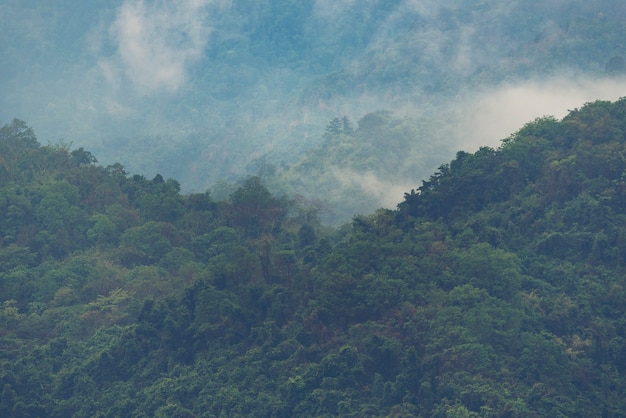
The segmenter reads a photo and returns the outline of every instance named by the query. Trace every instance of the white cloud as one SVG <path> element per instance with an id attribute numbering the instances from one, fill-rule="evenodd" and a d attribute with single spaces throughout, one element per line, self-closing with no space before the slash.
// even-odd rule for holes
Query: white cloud
<path id="1" fill-rule="evenodd" d="M 375 197 L 382 207 L 393 208 L 402 200 L 404 193 L 414 187 L 414 183 L 403 182 L 399 179 L 395 182 L 390 182 L 379 179 L 372 171 L 362 172 L 358 172 L 333 166 L 332 171 L 333 175 L 343 187 L 357 187 L 367 194 Z"/>
<path id="2" fill-rule="evenodd" d="M 124 75 L 140 93 L 146 94 L 157 91 L 175 92 L 185 83 L 188 67 L 202 57 L 208 40 L 210 29 L 207 24 L 209 0 L 185 0 L 163 1 L 125 0 L 117 11 L 116 18 L 110 28 L 110 32 L 117 49 L 116 54 L 101 66 L 109 83 L 115 84 L 112 77 L 119 76 L 118 72 Z M 117 67 L 117 71 L 111 67 Z"/>
<path id="3" fill-rule="evenodd" d="M 562 75 L 561 77 L 542 80 L 526 81 L 501 86 L 495 89 L 479 92 L 472 92 L 463 98 L 459 98 L 455 113 L 457 114 L 456 135 L 459 147 L 467 151 L 472 151 L 481 146 L 499 147 L 501 140 L 520 129 L 524 124 L 542 116 L 565 117 L 570 110 L 582 107 L 585 103 L 597 100 L 616 100 L 626 95 L 626 79 L 606 78 L 594 78 Z"/>
<path id="4" fill-rule="evenodd" d="M 355 0 L 315 0 L 313 11 L 317 14 L 325 18 L 332 18 L 337 16 L 347 10 L 353 7 L 358 2 Z"/>

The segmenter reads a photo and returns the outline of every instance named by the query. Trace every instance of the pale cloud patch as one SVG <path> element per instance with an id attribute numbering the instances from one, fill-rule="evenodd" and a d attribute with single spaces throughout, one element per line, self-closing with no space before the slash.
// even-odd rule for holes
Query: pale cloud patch
<path id="1" fill-rule="evenodd" d="M 553 116 L 559 119 L 567 115 L 570 110 L 582 107 L 585 103 L 597 100 L 616 100 L 626 95 L 626 79 L 606 78 L 592 78 L 566 75 L 543 80 L 526 81 L 503 85 L 497 88 L 480 92 L 472 92 L 458 99 L 458 103 L 454 112 L 457 116 L 455 134 L 460 148 L 470 152 L 481 146 L 498 147 L 501 140 L 520 129 L 523 125 L 539 117 L 546 116 Z"/>
<path id="2" fill-rule="evenodd" d="M 109 32 L 116 47 L 116 55 L 100 64 L 104 76 L 110 84 L 115 84 L 115 78 L 122 74 L 141 93 L 146 94 L 158 91 L 175 92 L 185 84 L 188 67 L 202 57 L 208 41 L 210 30 L 207 21 L 209 0 L 185 0 L 163 1 L 126 0 L 117 10 L 116 19 L 110 27 Z"/>
<path id="3" fill-rule="evenodd" d="M 382 180 L 374 173 L 370 171 L 364 172 L 358 172 L 333 166 L 332 171 L 333 175 L 343 187 L 347 188 L 352 187 L 357 187 L 367 194 L 374 197 L 382 207 L 393 208 L 402 200 L 406 191 L 414 187 L 414 183 L 390 182 Z"/>
<path id="4" fill-rule="evenodd" d="M 358 3 L 356 0 L 316 0 L 313 9 L 316 14 L 325 18 L 333 18 L 351 8 Z"/>
<path id="5" fill-rule="evenodd" d="M 475 56 L 473 39 L 475 32 L 474 26 L 463 27 L 460 34 L 460 38 L 457 44 L 457 49 L 456 53 L 452 59 L 452 68 L 456 73 L 468 76 L 473 71 L 474 65 L 474 56 Z"/>
<path id="6" fill-rule="evenodd" d="M 426 18 L 435 18 L 438 12 L 444 4 L 439 1 L 435 0 L 408 0 L 404 2 L 403 6 L 407 11 L 411 11 L 420 15 Z"/>

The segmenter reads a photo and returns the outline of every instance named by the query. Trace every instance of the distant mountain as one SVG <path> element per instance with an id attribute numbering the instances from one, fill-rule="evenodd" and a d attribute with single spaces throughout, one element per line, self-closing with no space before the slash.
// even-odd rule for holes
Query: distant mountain
<path id="1" fill-rule="evenodd" d="M 422 148 L 445 137 L 445 143 L 428 160 L 453 157 L 456 148 L 474 148 L 476 137 L 469 145 L 463 118 L 487 96 L 500 100 L 502 91 L 534 89 L 526 84 L 542 82 L 559 87 L 537 89 L 555 96 L 545 107 L 534 106 L 528 96 L 507 96 L 509 102 L 498 107 L 506 119 L 520 111 L 511 104 L 527 107 L 533 118 L 547 114 L 565 115 L 566 110 L 598 97 L 617 99 L 623 86 L 620 78 L 610 87 L 599 88 L 595 82 L 623 74 L 625 5 L 616 1 L 479 1 L 457 0 L 445 3 L 430 1 L 275 0 L 263 3 L 247 0 L 209 0 L 171 3 L 128 0 L 90 2 L 78 5 L 66 0 L 51 2 L 5 0 L 0 2 L 0 61 L 0 120 L 24 119 L 45 136 L 43 143 L 64 141 L 93 151 L 105 163 L 121 162 L 130 173 L 158 173 L 178 179 L 185 191 L 204 191 L 222 179 L 237 180 L 253 173 L 259 160 L 290 167 L 301 164 L 307 150 L 322 146 L 324 127 L 335 118 L 347 117 L 355 122 L 376 111 L 390 111 L 398 118 L 418 119 L 421 133 L 406 149 Z M 495 145 L 500 138 L 492 136 L 478 115 L 479 123 L 473 123 L 470 134 Z M 382 196 L 362 190 L 360 200 L 391 206 Z M 517 119 L 498 134 L 505 136 L 520 123 Z M 352 208 L 336 208 L 337 213 L 359 212 L 359 205 Z M 377 173 L 396 170 L 395 165 L 374 168 Z M 449 131 L 437 132 L 444 118 Z M 297 189 L 298 178 L 287 190 Z M 420 171 L 417 176 L 426 177 L 430 171 Z"/>

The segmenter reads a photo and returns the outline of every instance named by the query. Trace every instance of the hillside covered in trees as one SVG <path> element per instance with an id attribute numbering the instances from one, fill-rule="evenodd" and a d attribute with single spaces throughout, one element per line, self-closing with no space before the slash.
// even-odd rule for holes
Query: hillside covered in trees
<path id="1" fill-rule="evenodd" d="M 182 194 L 177 180 L 128 174 L 120 164 L 101 166 L 88 150 L 60 145 L 41 146 L 32 129 L 18 119 L 0 128 L 0 416 L 12 417 L 125 416 L 150 417 L 433 417 L 620 417 L 626 409 L 626 283 L 626 98 L 613 103 L 599 100 L 572 111 L 562 121 L 547 116 L 529 123 L 494 148 L 483 147 L 474 153 L 460 151 L 419 187 L 407 192 L 395 210 L 382 209 L 333 230 L 320 225 L 317 207 L 300 198 L 272 195 L 259 177 L 252 177 L 222 201 L 207 194 Z"/>

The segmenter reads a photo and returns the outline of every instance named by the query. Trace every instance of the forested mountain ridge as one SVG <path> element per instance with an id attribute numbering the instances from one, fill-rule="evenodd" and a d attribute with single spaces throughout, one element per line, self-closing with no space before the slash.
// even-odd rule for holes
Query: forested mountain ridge
<path id="1" fill-rule="evenodd" d="M 0 120 L 25 119 L 37 130 L 43 143 L 63 140 L 92 151 L 104 165 L 120 162 L 130 172 L 176 178 L 184 191 L 203 192 L 222 179 L 234 180 L 257 174 L 247 168 L 264 159 L 277 167 L 300 165 L 304 153 L 324 143 L 323 127 L 332 118 L 347 116 L 354 122 L 378 110 L 389 110 L 431 123 L 420 123 L 419 132 L 402 146 L 414 155 L 420 150 L 427 167 L 413 174 L 425 179 L 440 162 L 452 159 L 456 150 L 469 148 L 471 139 L 457 132 L 480 131 L 483 124 L 442 133 L 442 129 L 457 123 L 483 100 L 520 87 L 522 93 L 498 105 L 497 119 L 517 113 L 519 104 L 533 103 L 533 113 L 520 119 L 525 121 L 545 113 L 563 115 L 567 109 L 597 97 L 615 100 L 624 83 L 619 76 L 625 74 L 624 24 L 626 4 L 615 0 L 547 0 L 543 1 L 453 0 L 445 2 L 430 0 L 265 0 L 207 0 L 166 2 L 155 0 L 92 1 L 80 4 L 70 0 L 43 1 L 1 0 L 0 5 L 0 93 Z M 344 201 L 335 212 L 372 211 L 371 202 L 388 207 L 386 197 L 354 186 L 348 174 L 345 192 L 355 196 L 353 207 Z M 297 168 L 286 170 L 280 182 L 290 191 L 312 181 Z M 538 82 L 555 104 L 546 110 L 525 94 Z M 488 138 L 492 145 L 522 124 L 521 120 Z M 395 164 L 374 167 L 377 172 L 393 172 Z M 327 186 L 327 179 L 321 178 L 319 184 L 305 186 L 319 190 Z M 598 85 L 611 82 L 620 87 L 598 91 Z M 427 153 L 432 143 L 438 143 L 434 156 Z M 447 115 L 442 125 L 436 115 Z M 404 181 L 388 187 L 405 187 Z M 322 194 L 332 194 L 335 189 L 322 190 Z"/>
<path id="2" fill-rule="evenodd" d="M 253 177 L 222 202 L 206 194 L 182 195 L 176 180 L 128 175 L 120 165 L 100 167 L 90 152 L 61 145 L 40 146 L 32 130 L 19 120 L 0 128 L 0 209 L 3 213 L 0 246 L 0 386 L 1 416 L 253 416 L 554 417 L 622 416 L 624 409 L 625 333 L 626 204 L 626 101 L 589 103 L 561 120 L 547 117 L 530 122 L 495 149 L 484 147 L 474 153 L 461 152 L 405 197 L 396 210 L 380 210 L 334 230 L 322 228 L 313 206 L 270 194 L 258 177 Z"/>

